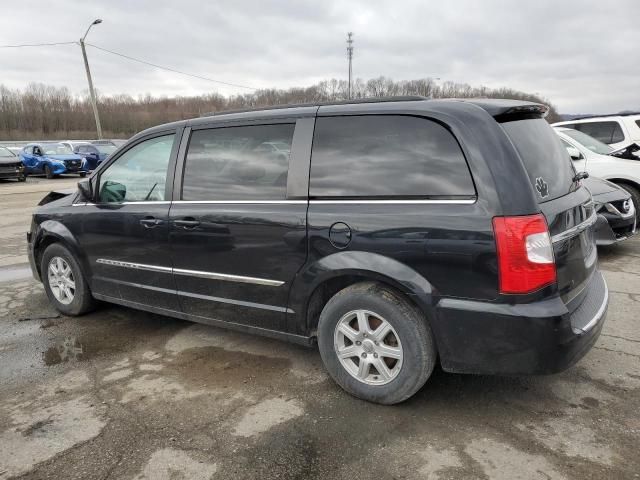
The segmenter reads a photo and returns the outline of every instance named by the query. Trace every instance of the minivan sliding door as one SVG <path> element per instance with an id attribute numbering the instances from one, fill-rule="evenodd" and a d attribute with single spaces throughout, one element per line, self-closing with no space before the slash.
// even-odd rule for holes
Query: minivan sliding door
<path id="1" fill-rule="evenodd" d="M 186 151 L 184 163 L 177 173 L 182 175 L 181 195 L 172 204 L 170 212 L 170 242 L 176 287 L 183 311 L 201 321 L 209 319 L 273 330 L 285 330 L 289 285 L 306 259 L 306 199 L 287 196 L 288 183 L 294 181 L 289 174 L 296 119 L 279 119 L 268 123 L 210 127 L 192 130 Z"/>

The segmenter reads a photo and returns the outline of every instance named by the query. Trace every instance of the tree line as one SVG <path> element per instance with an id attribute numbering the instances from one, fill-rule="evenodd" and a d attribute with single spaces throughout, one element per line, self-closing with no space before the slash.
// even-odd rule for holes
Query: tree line
<path id="1" fill-rule="evenodd" d="M 226 96 L 216 93 L 185 97 L 181 96 L 170 98 L 163 96 L 144 95 L 136 97 L 126 94 L 98 97 L 98 107 L 105 138 L 126 138 L 148 127 L 172 121 L 196 117 L 207 113 L 275 105 L 333 101 L 347 99 L 347 80 L 330 79 L 308 87 L 281 89 L 261 89 L 252 93 Z M 65 87 L 58 87 L 32 82 L 24 90 L 8 88 L 0 84 L 0 140 L 59 139 L 91 139 L 96 137 L 92 107 L 88 95 L 74 95 Z M 384 77 L 366 80 L 356 79 L 352 89 L 352 98 L 379 97 L 398 95 L 419 95 L 435 98 L 507 98 L 532 101 L 549 105 L 550 112 L 547 118 L 550 122 L 561 120 L 558 113 L 548 100 L 539 96 L 507 88 L 493 89 L 451 82 L 437 83 L 431 78 L 397 81 Z"/>

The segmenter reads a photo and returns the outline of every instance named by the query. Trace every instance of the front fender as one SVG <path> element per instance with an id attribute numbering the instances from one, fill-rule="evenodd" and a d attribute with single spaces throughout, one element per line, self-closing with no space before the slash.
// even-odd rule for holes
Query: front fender
<path id="1" fill-rule="evenodd" d="M 417 272 L 406 265 L 392 258 L 374 253 L 358 251 L 342 251 L 324 257 L 306 266 L 299 273 L 292 284 L 289 299 L 290 307 L 296 314 L 300 322 L 305 322 L 308 302 L 315 290 L 324 283 L 334 278 L 344 276 L 355 275 L 389 284 L 400 291 L 409 294 L 416 303 L 429 315 L 432 311 L 432 302 L 433 288 L 431 283 Z"/>
<path id="2" fill-rule="evenodd" d="M 51 243 L 58 242 L 62 244 L 70 250 L 78 262 L 82 270 L 83 275 L 86 279 L 90 279 L 90 267 L 85 255 L 84 255 L 76 238 L 66 226 L 55 220 L 52 219 L 43 221 L 38 227 L 33 242 L 33 255 L 34 259 L 39 259 L 44 249 Z M 36 260 L 36 266 L 40 274 L 40 268 L 39 261 Z"/>
<path id="3" fill-rule="evenodd" d="M 63 165 L 57 162 L 52 162 L 48 160 L 44 160 L 41 168 L 44 168 L 44 163 L 48 164 L 51 169 L 52 173 L 56 175 L 62 174 L 66 172 L 66 167 Z"/>

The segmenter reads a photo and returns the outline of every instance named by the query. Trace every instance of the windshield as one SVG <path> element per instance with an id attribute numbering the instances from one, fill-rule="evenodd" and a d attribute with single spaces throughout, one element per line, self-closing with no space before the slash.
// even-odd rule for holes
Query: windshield
<path id="1" fill-rule="evenodd" d="M 45 143 L 41 145 L 43 154 L 48 155 L 59 155 L 74 154 L 70 147 L 67 146 L 60 143 Z"/>
<path id="2" fill-rule="evenodd" d="M 569 136 L 583 146 L 588 149 L 598 154 L 607 155 L 613 151 L 613 148 L 606 144 L 580 131 L 572 129 L 567 129 L 565 130 L 561 130 L 563 133 Z"/>
<path id="3" fill-rule="evenodd" d="M 501 125 L 511 140 L 523 161 L 532 185 L 536 190 L 536 195 L 540 203 L 560 197 L 569 193 L 573 185 L 573 180 L 575 172 L 566 150 L 562 144 L 559 137 L 544 119 L 528 119 L 504 122 Z"/>
<path id="4" fill-rule="evenodd" d="M 0 157 L 2 158 L 15 157 L 15 155 L 10 150 L 5 147 L 0 147 Z"/>
<path id="5" fill-rule="evenodd" d="M 97 150 L 102 154 L 110 155 L 112 153 L 116 150 L 116 147 L 112 145 L 94 145 Z"/>

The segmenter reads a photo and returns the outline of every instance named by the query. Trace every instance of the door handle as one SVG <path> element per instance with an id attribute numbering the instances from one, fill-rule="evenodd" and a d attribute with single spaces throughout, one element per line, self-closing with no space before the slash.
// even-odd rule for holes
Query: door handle
<path id="1" fill-rule="evenodd" d="M 145 217 L 138 222 L 146 228 L 153 228 L 160 225 L 164 224 L 163 220 L 152 217 Z"/>
<path id="2" fill-rule="evenodd" d="M 185 217 L 184 219 L 178 220 L 174 220 L 173 224 L 177 227 L 185 229 L 193 229 L 199 226 L 200 225 L 200 221 L 192 217 Z"/>

